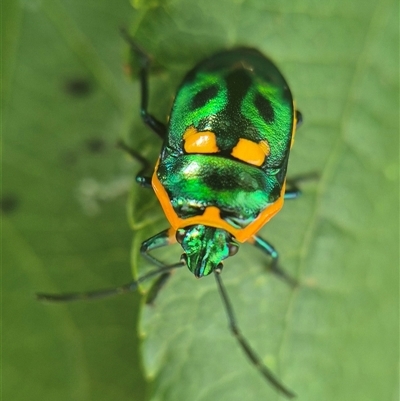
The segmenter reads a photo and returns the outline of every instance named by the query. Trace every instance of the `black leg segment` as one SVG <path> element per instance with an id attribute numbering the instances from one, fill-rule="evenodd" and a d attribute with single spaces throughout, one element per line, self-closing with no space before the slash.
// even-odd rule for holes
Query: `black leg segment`
<path id="1" fill-rule="evenodd" d="M 140 64 L 139 77 L 141 88 L 141 102 L 140 113 L 143 120 L 157 135 L 163 139 L 165 138 L 167 129 L 165 125 L 148 112 L 148 79 L 150 63 L 150 58 L 138 45 L 130 36 L 125 29 L 121 29 L 121 34 L 128 43 L 130 45 L 132 57 L 131 62 L 132 70 L 133 70 L 138 58 Z"/>
<path id="2" fill-rule="evenodd" d="M 295 111 L 296 115 L 296 129 L 298 128 L 302 125 L 303 121 L 303 117 L 302 113 L 298 110 Z"/>
<path id="3" fill-rule="evenodd" d="M 298 184 L 305 181 L 315 180 L 319 178 L 318 174 L 314 172 L 303 174 L 295 177 L 287 178 L 286 182 L 287 186 L 284 197 L 285 200 L 294 199 L 300 196 L 301 195 L 301 191 L 299 188 Z"/>
<path id="4" fill-rule="evenodd" d="M 151 271 L 141 277 L 137 280 L 118 287 L 79 293 L 74 293 L 54 294 L 40 293 L 36 294 L 37 299 L 41 301 L 54 302 L 69 302 L 85 300 L 93 300 L 106 298 L 130 292 L 133 292 L 137 290 L 139 284 L 155 276 L 166 274 L 177 268 L 182 266 L 182 262 L 179 262 L 174 264 L 165 266 Z"/>
<path id="5" fill-rule="evenodd" d="M 219 269 L 214 271 L 218 288 L 228 319 L 230 331 L 234 336 L 245 354 L 251 362 L 265 379 L 274 386 L 276 390 L 280 392 L 289 398 L 295 397 L 295 394 L 285 387 L 266 366 L 250 345 L 247 340 L 242 334 L 238 326 L 232 305 L 222 281 L 221 276 L 221 270 Z"/>
<path id="6" fill-rule="evenodd" d="M 158 295 L 158 294 L 167 282 L 168 280 L 171 276 L 172 271 L 168 271 L 166 272 L 161 274 L 155 281 L 152 285 L 146 297 L 146 301 L 145 301 L 147 305 L 153 305 Z"/>
<path id="7" fill-rule="evenodd" d="M 126 152 L 134 159 L 141 163 L 142 167 L 136 176 L 136 182 L 143 187 L 148 188 L 152 188 L 151 181 L 151 176 L 147 176 L 146 173 L 149 173 L 151 169 L 150 163 L 141 155 L 122 141 L 118 141 L 117 146 L 121 149 Z"/>

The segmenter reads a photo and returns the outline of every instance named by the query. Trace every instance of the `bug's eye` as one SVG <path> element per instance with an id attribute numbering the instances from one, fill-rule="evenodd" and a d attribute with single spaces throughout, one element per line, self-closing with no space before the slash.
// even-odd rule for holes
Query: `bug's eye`
<path id="1" fill-rule="evenodd" d="M 238 252 L 239 248 L 236 244 L 231 243 L 230 245 L 229 243 L 229 256 L 233 256 Z"/>
<path id="2" fill-rule="evenodd" d="M 181 244 L 183 240 L 185 234 L 185 230 L 181 229 L 178 229 L 176 232 L 176 238 L 177 242 Z"/>

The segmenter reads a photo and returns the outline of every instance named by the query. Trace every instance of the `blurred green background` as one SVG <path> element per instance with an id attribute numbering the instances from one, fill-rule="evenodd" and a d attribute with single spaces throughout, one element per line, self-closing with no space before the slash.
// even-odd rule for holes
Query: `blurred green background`
<path id="1" fill-rule="evenodd" d="M 397 1 L 249 1 L 135 0 L 131 1 L 5 0 L 2 6 L 3 77 L 2 84 L 2 302 L 2 396 L 4 400 L 80 400 L 191 401 L 283 399 L 250 366 L 230 336 L 213 278 L 194 280 L 186 270 L 177 272 L 160 295 L 154 307 L 143 307 L 138 327 L 139 294 L 92 302 L 63 305 L 38 304 L 34 292 L 80 291 L 118 285 L 132 279 L 131 267 L 148 267 L 136 255 L 141 241 L 167 226 L 152 194 L 134 186 L 133 178 L 139 166 L 114 147 L 120 137 L 154 161 L 162 144 L 140 121 L 138 113 L 138 84 L 126 76 L 127 47 L 118 33 L 123 25 L 155 59 L 151 82 L 151 111 L 165 121 L 178 82 L 194 63 L 220 49 L 242 44 L 257 47 L 276 61 L 289 82 L 305 120 L 295 139 L 288 175 L 318 171 L 320 179 L 305 184 L 302 199 L 286 203 L 284 210 L 262 231 L 281 253 L 282 265 L 303 283 L 294 291 L 264 272 L 265 259 L 246 245 L 227 263 L 223 275 L 243 331 L 268 365 L 305 401 L 393 401 L 398 399 L 398 253 L 399 13 Z M 180 257 L 178 248 L 164 253 L 166 259 Z"/>

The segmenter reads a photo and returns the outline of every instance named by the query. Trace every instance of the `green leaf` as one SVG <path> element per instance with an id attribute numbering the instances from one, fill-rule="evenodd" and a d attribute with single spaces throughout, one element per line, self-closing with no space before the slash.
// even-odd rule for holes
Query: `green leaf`
<path id="1" fill-rule="evenodd" d="M 154 162 L 162 143 L 140 122 L 138 87 L 129 83 L 122 70 L 128 48 L 119 35 L 120 26 L 129 26 L 136 39 L 154 58 L 150 107 L 157 117 L 165 121 L 178 83 L 194 63 L 220 49 L 240 45 L 255 46 L 275 60 L 289 82 L 306 121 L 298 132 L 290 161 L 289 176 L 316 171 L 321 179 L 304 184 L 301 199 L 286 203 L 284 209 L 262 232 L 279 250 L 283 267 L 303 283 L 295 292 L 265 270 L 269 261 L 246 244 L 226 263 L 223 278 L 233 302 L 241 329 L 268 366 L 303 400 L 393 401 L 397 399 L 398 329 L 398 110 L 398 4 L 393 1 L 249 1 L 132 0 L 133 8 L 126 2 L 61 0 L 7 1 L 3 4 L 3 42 L 2 129 L 4 133 L 2 207 L 3 373 L 2 398 L 16 400 L 142 400 L 146 392 L 136 348 L 136 295 L 95 302 L 48 306 L 34 301 L 35 292 L 65 292 L 110 287 L 129 281 L 128 254 L 132 236 L 126 220 L 124 191 L 139 167 L 113 148 L 117 139 L 130 135 L 130 144 Z M 153 381 L 150 400 L 179 401 L 282 399 L 251 366 L 228 331 L 226 318 L 212 277 L 196 280 L 183 268 L 176 272 L 160 293 L 153 307 L 142 307 L 141 330 L 145 375 Z M 133 232 L 132 269 L 150 268 L 137 254 L 142 241 L 168 226 L 151 192 L 134 186 L 128 211 Z M 159 255 L 174 262 L 181 254 L 179 246 Z"/>
<path id="2" fill-rule="evenodd" d="M 261 231 L 280 251 L 282 265 L 302 283 L 300 288 L 292 290 L 275 277 L 265 273 L 267 262 L 263 256 L 246 245 L 226 264 L 222 275 L 232 299 L 240 327 L 263 360 L 302 400 L 385 401 L 396 400 L 398 352 L 398 221 L 397 183 L 398 161 L 398 6 L 394 1 L 271 2 L 245 1 L 167 1 L 148 9 L 144 17 L 134 24 L 135 39 L 155 58 L 159 72 L 151 77 L 151 109 L 158 118 L 165 120 L 176 88 L 185 73 L 193 64 L 217 50 L 241 44 L 257 47 L 275 60 L 287 77 L 305 121 L 297 135 L 290 162 L 289 175 L 318 171 L 320 177 L 317 181 L 304 183 L 302 199 L 286 203 L 284 210 Z M 226 317 L 212 276 L 196 281 L 186 269 L 179 269 L 160 293 L 154 306 L 143 308 L 141 326 L 146 374 L 154 381 L 151 401 L 192 401 L 284 399 L 259 374 L 245 357 L 228 330 Z M 149 222 L 148 216 L 141 211 L 133 214 L 137 226 L 147 218 L 148 225 L 135 233 L 134 254 L 138 253 L 140 242 L 165 228 L 168 222 Z M 182 250 L 176 248 L 159 253 L 167 261 L 177 261 Z M 146 2 L 134 2 L 142 13 Z M 158 208 L 152 218 L 162 218 Z M 153 143 L 155 137 L 149 132 L 148 142 Z M 134 255 L 135 267 L 139 261 Z"/>
<path id="3" fill-rule="evenodd" d="M 126 200 L 137 166 L 114 147 L 117 139 L 125 135 L 133 115 L 132 102 L 135 90 L 123 72 L 124 44 L 118 29 L 128 24 L 133 13 L 129 4 L 122 2 L 94 1 L 53 1 L 8 1 L 2 6 L 4 47 L 2 109 L 4 138 L 2 203 L 2 301 L 2 400 L 54 401 L 123 400 L 143 400 L 146 386 L 141 369 L 137 348 L 136 319 L 139 296 L 135 295 L 89 303 L 84 302 L 64 305 L 39 303 L 35 298 L 35 292 L 57 293 L 111 287 L 131 280 L 129 257 L 132 234 L 126 218 Z"/>

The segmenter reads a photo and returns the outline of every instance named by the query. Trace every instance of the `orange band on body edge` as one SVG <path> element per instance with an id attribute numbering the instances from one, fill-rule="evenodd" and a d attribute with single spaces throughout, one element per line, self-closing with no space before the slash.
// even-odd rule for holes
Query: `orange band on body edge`
<path id="1" fill-rule="evenodd" d="M 178 216 L 172 206 L 169 196 L 157 177 L 157 173 L 159 162 L 158 158 L 152 178 L 152 185 L 156 195 L 171 226 L 175 231 L 179 229 L 192 225 L 203 225 L 223 229 L 233 235 L 237 241 L 242 243 L 247 241 L 251 237 L 257 233 L 283 206 L 286 181 L 284 182 L 280 196 L 275 202 L 262 211 L 254 221 L 245 227 L 239 229 L 232 226 L 220 217 L 220 210 L 214 206 L 207 207 L 202 215 L 187 218 L 183 219 Z"/>
<path id="2" fill-rule="evenodd" d="M 295 103 L 293 100 L 293 112 L 294 114 L 293 119 L 292 134 L 290 147 L 291 149 L 294 143 L 294 140 L 296 132 L 297 122 L 297 117 Z"/>
<path id="3" fill-rule="evenodd" d="M 168 244 L 171 245 L 176 243 L 177 242 L 176 237 L 176 230 L 172 227 L 171 226 L 168 230 Z"/>

